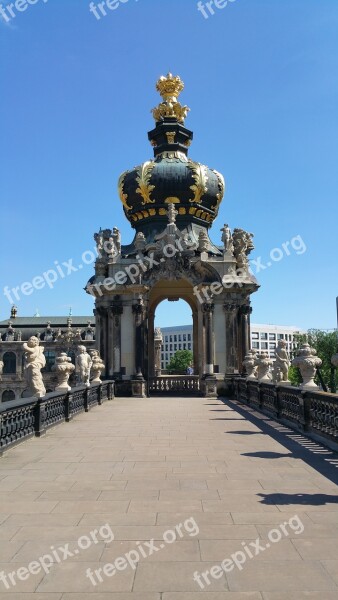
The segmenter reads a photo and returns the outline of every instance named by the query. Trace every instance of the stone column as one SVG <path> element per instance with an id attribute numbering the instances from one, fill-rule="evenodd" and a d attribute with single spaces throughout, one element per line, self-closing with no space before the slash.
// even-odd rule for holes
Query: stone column
<path id="1" fill-rule="evenodd" d="M 132 379 L 131 383 L 132 387 L 132 396 L 141 397 L 146 397 L 145 388 L 145 381 L 143 376 L 144 356 L 144 308 L 143 299 L 139 298 L 136 304 L 131 305 L 134 314 L 135 334 L 135 374 Z"/>
<path id="2" fill-rule="evenodd" d="M 223 306 L 225 314 L 225 343 L 226 365 L 226 375 L 230 375 L 238 373 L 238 363 L 237 326 L 236 315 L 237 317 L 238 306 L 236 302 L 225 302 Z"/>
<path id="3" fill-rule="evenodd" d="M 161 376 L 161 353 L 163 338 L 160 327 L 155 329 L 154 338 L 154 364 L 155 376 L 157 377 Z"/>
<path id="4" fill-rule="evenodd" d="M 250 349 L 250 316 L 252 309 L 248 303 L 244 305 L 240 306 L 239 313 L 240 317 L 239 340 L 239 350 L 238 354 L 239 362 L 239 369 L 240 371 L 244 360 Z"/>
<path id="5" fill-rule="evenodd" d="M 110 307 L 110 327 L 111 331 L 110 348 L 110 364 L 109 375 L 115 378 L 119 377 L 121 373 L 121 317 L 123 313 L 123 306 L 121 302 L 114 301 Z"/>
<path id="6" fill-rule="evenodd" d="M 213 335 L 213 319 L 214 303 L 204 303 L 203 306 L 204 319 L 205 329 L 205 354 L 206 352 L 205 361 L 205 375 L 212 375 L 214 371 L 214 358 Z"/>
<path id="7" fill-rule="evenodd" d="M 109 369 L 108 332 L 108 311 L 106 307 L 101 306 L 97 306 L 95 311 L 96 319 L 96 346 L 105 364 L 105 375 L 108 376 L 109 374 Z"/>

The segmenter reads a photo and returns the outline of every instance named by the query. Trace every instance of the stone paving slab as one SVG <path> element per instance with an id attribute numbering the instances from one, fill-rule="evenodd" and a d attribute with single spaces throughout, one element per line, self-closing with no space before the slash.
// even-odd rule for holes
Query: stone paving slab
<path id="1" fill-rule="evenodd" d="M 336 600 L 338 596 L 338 482 L 337 455 L 268 418 L 229 401 L 194 398 L 161 398 L 141 399 L 119 398 L 52 429 L 42 439 L 33 438 L 6 452 L 0 460 L 0 572 L 18 578 L 17 569 L 26 567 L 33 561 L 38 561 L 39 572 L 6 588 L 0 576 L 0 599 L 27 600 L 216 600 Z M 45 569 L 41 567 L 44 555 L 49 555 Z"/>

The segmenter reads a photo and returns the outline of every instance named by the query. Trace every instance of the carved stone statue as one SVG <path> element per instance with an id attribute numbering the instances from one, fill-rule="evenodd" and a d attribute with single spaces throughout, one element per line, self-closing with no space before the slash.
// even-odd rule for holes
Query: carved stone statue
<path id="1" fill-rule="evenodd" d="M 118 230 L 115 226 L 113 229 L 113 236 L 112 234 L 113 241 L 115 248 L 116 255 L 119 255 L 121 252 L 121 235 L 119 229 Z"/>
<path id="2" fill-rule="evenodd" d="M 221 230 L 222 234 L 222 238 L 221 239 L 224 245 L 224 249 L 225 253 L 233 255 L 234 250 L 234 246 L 232 238 L 231 231 L 228 225 L 224 224 L 223 228 Z"/>
<path id="3" fill-rule="evenodd" d="M 138 232 L 136 235 L 134 243 L 137 252 L 142 254 L 144 252 L 146 245 L 146 240 L 145 236 L 142 232 Z"/>
<path id="4" fill-rule="evenodd" d="M 264 352 L 260 353 L 262 354 L 257 355 L 255 362 L 255 363 L 257 367 L 257 377 L 258 381 L 263 382 L 270 382 L 271 380 L 271 376 L 269 372 L 270 366 L 272 365 L 272 361 L 273 360 L 269 359 L 268 353 Z"/>
<path id="5" fill-rule="evenodd" d="M 1 359 L 0 362 L 0 382 L 2 379 L 3 370 L 4 366 L 4 363 Z"/>
<path id="6" fill-rule="evenodd" d="M 56 362 L 52 367 L 52 371 L 56 372 L 58 380 L 58 384 L 54 391 L 58 391 L 65 392 L 71 390 L 71 388 L 68 382 L 71 373 L 75 370 L 75 366 L 71 363 L 71 359 L 65 352 L 61 352 L 56 358 Z"/>
<path id="7" fill-rule="evenodd" d="M 104 372 L 105 366 L 105 365 L 99 354 L 98 350 L 91 350 L 90 353 L 92 361 L 91 372 L 91 374 L 92 378 L 91 383 L 101 383 L 101 374 L 103 370 Z"/>
<path id="8" fill-rule="evenodd" d="M 198 250 L 201 252 L 207 252 L 209 245 L 209 241 L 207 232 L 205 230 L 201 230 L 199 233 L 199 243 Z"/>
<path id="9" fill-rule="evenodd" d="M 76 358 L 76 367 L 78 376 L 78 380 L 79 384 L 83 384 L 89 387 L 90 383 L 89 384 L 90 371 L 92 364 L 92 360 L 90 356 L 87 352 L 85 346 L 81 345 L 78 348 L 78 352 Z"/>
<path id="10" fill-rule="evenodd" d="M 5 341 L 11 342 L 9 341 L 14 341 L 15 337 L 14 332 L 14 330 L 12 326 L 12 322 L 10 321 L 9 320 L 7 331 L 5 335 Z"/>
<path id="11" fill-rule="evenodd" d="M 43 352 L 43 348 L 39 345 L 39 341 L 37 337 L 31 336 L 28 341 L 29 342 L 22 344 L 25 351 L 26 366 L 25 364 L 25 375 L 29 390 L 33 396 L 42 397 L 46 394 L 46 390 L 43 381 L 41 370 L 46 364 L 46 360 Z"/>
<path id="12" fill-rule="evenodd" d="M 94 235 L 94 239 L 96 243 L 97 252 L 98 256 L 101 256 L 104 248 L 104 239 L 102 229 L 100 228 L 99 232 L 95 233 Z"/>
<path id="13" fill-rule="evenodd" d="M 76 342 L 81 341 L 82 341 L 82 339 L 81 328 L 77 328 L 75 334 L 74 338 Z"/>
<path id="14" fill-rule="evenodd" d="M 256 353 L 254 350 L 250 350 L 246 356 L 245 357 L 243 363 L 246 373 L 246 378 L 251 380 L 255 380 L 257 377 L 256 355 Z"/>
<path id="15" fill-rule="evenodd" d="M 51 323 L 49 322 L 47 322 L 47 325 L 46 330 L 44 336 L 44 341 L 52 341 L 53 339 L 53 332 L 51 328 Z"/>
<path id="16" fill-rule="evenodd" d="M 273 366 L 272 374 L 272 378 L 274 383 L 279 383 L 291 385 L 291 383 L 288 379 L 288 373 L 290 365 L 290 361 L 288 353 L 286 350 L 286 342 L 281 339 L 278 342 L 275 352 L 276 357 Z"/>
<path id="17" fill-rule="evenodd" d="M 22 333 L 20 329 L 17 333 L 17 341 L 22 341 Z"/>
<path id="18" fill-rule="evenodd" d="M 303 381 L 300 387 L 304 388 L 315 389 L 319 389 L 317 385 L 315 384 L 314 379 L 316 373 L 316 369 L 321 366 L 322 362 L 320 358 L 316 356 L 316 350 L 309 345 L 308 343 L 304 343 L 300 349 L 297 356 L 292 360 L 292 365 L 299 368 Z"/>
<path id="19" fill-rule="evenodd" d="M 92 326 L 90 321 L 88 321 L 87 327 L 85 331 L 85 340 L 88 341 L 92 341 L 94 338 L 94 330 Z"/>
<path id="20" fill-rule="evenodd" d="M 176 222 L 176 216 L 178 215 L 178 211 L 176 210 L 174 205 L 173 203 L 169 203 L 167 211 L 168 220 L 169 224 L 175 224 Z"/>
<path id="21" fill-rule="evenodd" d="M 247 257 L 254 248 L 254 245 L 252 240 L 253 234 L 247 232 L 241 229 L 235 228 L 232 236 L 234 247 L 234 253 L 237 263 L 237 268 L 247 269 L 248 265 L 248 259 Z"/>

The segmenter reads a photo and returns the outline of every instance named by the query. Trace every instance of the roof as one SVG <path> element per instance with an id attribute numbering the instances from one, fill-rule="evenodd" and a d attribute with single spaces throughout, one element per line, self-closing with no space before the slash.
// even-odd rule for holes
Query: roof
<path id="1" fill-rule="evenodd" d="M 9 318 L 0 322 L 0 327 L 7 329 L 9 321 L 11 321 L 13 328 L 22 327 L 46 327 L 48 322 L 50 322 L 51 326 L 58 326 L 62 327 L 67 326 L 68 319 L 71 319 L 72 326 L 87 326 L 88 320 L 95 326 L 95 315 L 89 316 L 65 316 L 23 317 Z"/>

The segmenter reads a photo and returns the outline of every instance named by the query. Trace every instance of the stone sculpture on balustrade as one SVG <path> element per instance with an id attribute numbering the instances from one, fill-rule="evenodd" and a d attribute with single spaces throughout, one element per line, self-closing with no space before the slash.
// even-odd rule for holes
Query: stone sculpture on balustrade
<path id="1" fill-rule="evenodd" d="M 272 373 L 272 381 L 277 384 L 288 385 L 292 385 L 288 378 L 288 374 L 290 365 L 290 361 L 288 353 L 286 349 L 287 343 L 282 339 L 278 341 L 276 350 L 275 351 L 275 360 L 273 364 Z"/>
<path id="2" fill-rule="evenodd" d="M 43 349 L 39 344 L 39 339 L 35 336 L 31 336 L 27 342 L 22 345 L 25 351 L 25 358 L 26 362 L 25 367 L 25 375 L 29 390 L 32 396 L 38 397 L 42 397 L 46 394 L 46 390 L 43 381 L 41 370 L 45 365 L 46 361 Z"/>
<path id="3" fill-rule="evenodd" d="M 55 391 L 67 392 L 71 390 L 71 387 L 68 382 L 70 376 L 73 372 L 75 370 L 75 366 L 71 362 L 71 358 L 65 352 L 61 352 L 56 358 L 55 364 L 52 366 L 52 371 L 56 373 L 58 381 L 58 385 L 56 386 Z"/>
<path id="4" fill-rule="evenodd" d="M 247 380 L 256 380 L 257 378 L 256 352 L 254 350 L 250 350 L 246 355 L 244 361 L 243 360 L 243 365 L 245 369 L 246 375 Z"/>
<path id="5" fill-rule="evenodd" d="M 85 346 L 79 344 L 78 348 L 78 352 L 76 358 L 76 367 L 78 379 L 78 383 L 81 385 L 90 386 L 89 380 L 90 376 L 90 371 L 92 364 L 92 360 L 90 356 L 87 352 Z"/>
<path id="6" fill-rule="evenodd" d="M 261 354 L 257 355 L 255 363 L 257 368 L 257 377 L 258 381 L 263 383 L 266 382 L 271 382 L 270 366 L 272 365 L 272 361 L 266 352 L 262 352 Z"/>
<path id="7" fill-rule="evenodd" d="M 105 367 L 104 363 L 101 358 L 99 353 L 98 350 L 93 350 L 90 352 L 92 363 L 90 371 L 91 378 L 91 383 L 101 383 L 101 374 L 103 371 Z"/>
<path id="8" fill-rule="evenodd" d="M 304 343 L 300 349 L 297 356 L 292 360 L 292 365 L 299 368 L 300 373 L 303 381 L 300 387 L 304 388 L 313 389 L 319 389 L 315 383 L 314 378 L 316 374 L 316 370 L 321 366 L 322 362 L 320 358 L 316 356 L 316 350 L 309 345 L 308 343 Z"/>

